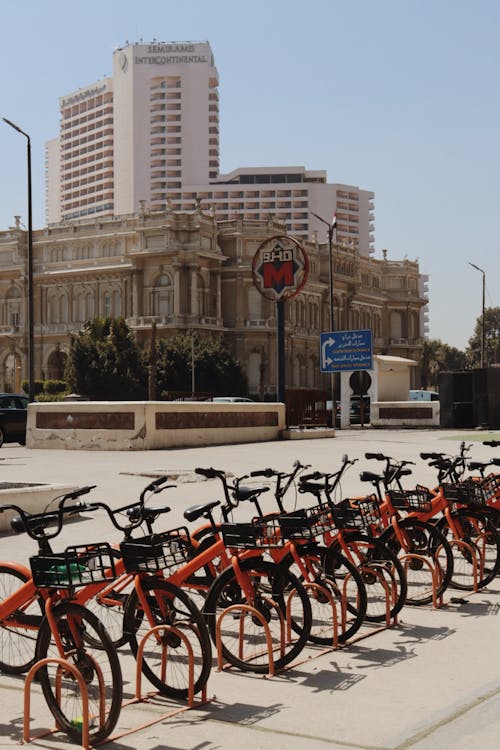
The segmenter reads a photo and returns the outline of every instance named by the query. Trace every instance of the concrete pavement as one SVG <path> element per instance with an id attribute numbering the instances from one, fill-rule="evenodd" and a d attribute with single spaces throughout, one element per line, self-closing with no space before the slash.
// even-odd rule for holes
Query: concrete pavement
<path id="1" fill-rule="evenodd" d="M 472 595 L 449 591 L 444 609 L 404 608 L 398 625 L 384 630 L 363 630 L 365 637 L 338 651 L 307 648 L 292 668 L 270 679 L 231 671 L 219 672 L 214 668 L 208 686 L 210 702 L 106 743 L 112 750 L 161 750 L 216 750 L 241 746 L 270 750 L 286 745 L 291 750 L 331 748 L 335 750 L 434 750 L 438 748 L 497 750 L 500 738 L 500 658 L 498 654 L 500 584 L 498 580 L 488 589 Z M 472 431 L 412 430 L 373 430 L 368 428 L 338 431 L 335 438 L 149 452 L 108 452 L 33 450 L 6 444 L 0 451 L 1 481 L 36 481 L 60 484 L 97 484 L 89 499 L 105 499 L 116 507 L 134 500 L 150 477 L 166 472 L 177 475 L 177 488 L 165 492 L 158 502 L 170 505 L 169 526 L 183 522 L 183 510 L 193 503 L 221 496 L 216 481 L 202 481 L 192 471 L 197 465 L 227 469 L 238 475 L 267 466 L 289 471 L 295 457 L 319 470 L 334 471 L 343 453 L 360 460 L 347 475 L 342 487 L 344 496 L 365 492 L 367 487 L 359 482 L 359 471 L 377 466 L 362 459 L 367 450 L 415 461 L 413 481 L 433 485 L 434 474 L 419 457 L 420 450 L 456 453 L 461 439 L 474 440 L 471 456 L 481 461 L 496 453 L 479 442 L 489 435 Z M 1 675 L 0 749 L 15 747 L 22 737 L 23 679 Z M 159 700 L 123 707 L 115 735 L 165 715 L 175 704 Z M 66 526 L 60 545 L 103 537 L 104 520 L 94 518 Z M 26 536 L 1 535 L 1 558 L 27 561 L 34 545 Z M 32 732 L 53 724 L 35 684 L 32 702 Z M 120 651 L 128 698 L 133 695 L 135 663 L 125 648 Z M 33 747 L 66 748 L 72 744 L 60 733 L 33 742 Z M 462 601 L 449 603 L 453 596 Z"/>

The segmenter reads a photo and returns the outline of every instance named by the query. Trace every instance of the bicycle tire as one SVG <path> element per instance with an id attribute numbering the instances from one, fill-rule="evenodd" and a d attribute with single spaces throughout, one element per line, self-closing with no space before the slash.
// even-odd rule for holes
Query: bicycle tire
<path id="1" fill-rule="evenodd" d="M 201 691 L 206 685 L 211 669 L 212 658 L 211 643 L 205 619 L 187 592 L 166 580 L 153 576 L 149 576 L 140 580 L 140 585 L 149 603 L 154 624 L 151 624 L 142 607 L 136 589 L 131 593 L 126 604 L 124 616 L 124 631 L 127 636 L 133 655 L 137 656 L 139 646 L 146 632 L 156 625 L 170 625 L 187 635 L 193 651 L 195 671 L 193 681 L 195 694 Z M 189 691 L 188 654 L 187 647 L 182 638 L 174 630 L 160 635 L 158 640 L 153 636 L 149 637 L 144 649 L 141 668 L 144 675 L 161 694 L 173 698 L 187 698 Z M 165 672 L 161 674 L 165 647 L 168 648 Z"/>
<path id="2" fill-rule="evenodd" d="M 404 569 L 396 554 L 384 543 L 380 537 L 373 537 L 362 532 L 345 530 L 343 534 L 343 542 L 347 547 L 348 555 L 343 549 L 339 541 L 335 540 L 329 548 L 338 552 L 342 551 L 342 557 L 349 560 L 358 570 L 365 586 L 367 602 L 365 619 L 370 622 L 384 622 L 388 616 L 393 619 L 400 612 L 407 600 L 407 583 Z"/>
<path id="3" fill-rule="evenodd" d="M 285 566 L 257 557 L 238 561 L 242 572 L 250 577 L 254 592 L 252 601 L 248 602 L 237 579 L 235 571 L 231 565 L 217 576 L 208 593 L 203 611 L 207 621 L 210 634 L 216 644 L 216 632 L 219 615 L 231 605 L 251 605 L 263 616 L 269 627 L 274 648 L 277 643 L 279 648 L 281 640 L 280 633 L 281 625 L 286 616 L 286 605 L 291 593 L 295 591 L 291 603 L 291 616 L 297 638 L 284 643 L 284 652 L 273 658 L 274 666 L 278 671 L 294 660 L 306 645 L 311 627 L 312 612 L 308 594 L 297 578 Z M 239 631 L 242 612 L 225 615 L 221 629 L 221 648 L 224 659 L 232 665 L 243 671 L 258 673 L 268 673 L 270 666 L 270 659 L 266 644 L 265 628 L 258 616 L 244 613 L 244 624 L 253 629 L 245 631 L 245 647 L 255 649 L 252 658 L 242 658 L 239 654 Z"/>
<path id="4" fill-rule="evenodd" d="M 126 644 L 128 640 L 127 636 L 124 632 L 123 624 L 125 604 L 128 596 L 132 589 L 122 591 L 120 588 L 120 575 L 116 580 L 117 587 L 108 588 L 108 583 L 105 588 L 92 598 L 85 602 L 85 607 L 94 613 L 104 625 L 116 649 Z M 121 559 L 121 553 L 116 548 L 110 548 L 110 555 L 116 561 Z M 91 644 L 98 648 L 98 641 Z"/>
<path id="5" fill-rule="evenodd" d="M 463 531 L 462 541 L 466 542 L 473 550 L 477 550 L 476 560 L 480 558 L 481 554 L 480 547 L 484 546 L 484 566 L 480 576 L 477 581 L 477 588 L 483 588 L 493 581 L 500 571 L 500 535 L 488 515 L 474 509 L 465 508 L 452 512 L 452 517 Z M 456 544 L 452 544 L 454 563 L 453 575 L 450 584 L 451 588 L 470 591 L 475 589 L 474 576 L 474 566 L 471 553 L 467 548 Z M 445 516 L 438 523 L 439 529 L 447 538 L 451 542 L 454 537 Z"/>
<path id="6" fill-rule="evenodd" d="M 27 672 L 35 662 L 35 652 L 37 636 L 37 628 L 42 622 L 43 603 L 36 594 L 32 599 L 20 608 L 9 618 L 0 624 L 0 671 L 9 674 L 21 674 Z M 28 581 L 30 577 L 5 563 L 0 565 L 0 600 L 4 601 L 24 583 Z M 13 625 L 14 621 L 22 623 L 23 617 L 32 626 Z"/>
<path id="7" fill-rule="evenodd" d="M 308 641 L 320 645 L 331 645 L 333 640 L 333 619 L 332 606 L 328 594 L 332 595 L 335 603 L 346 600 L 346 617 L 342 627 L 338 628 L 337 636 L 340 643 L 344 643 L 354 636 L 363 624 L 367 609 L 367 591 L 361 575 L 355 566 L 337 550 L 317 545 L 302 552 L 298 549 L 299 555 L 307 557 L 304 561 L 305 567 L 314 570 L 314 582 L 321 588 L 305 587 L 310 599 L 312 611 L 312 622 Z M 296 563 L 292 555 L 288 554 L 280 563 L 291 569 Z M 337 608 L 338 621 L 341 622 L 341 608 Z M 301 581 L 301 576 L 297 575 Z"/>
<path id="8" fill-rule="evenodd" d="M 399 519 L 398 523 L 408 544 L 408 549 L 403 548 L 392 525 L 385 529 L 380 538 L 391 549 L 404 560 L 408 590 L 406 603 L 411 606 L 424 606 L 432 603 L 434 598 L 442 596 L 450 584 L 452 578 L 454 565 L 453 552 L 445 536 L 436 525 L 431 523 L 414 518 Z M 433 569 L 439 566 L 439 582 L 433 593 Z M 428 558 L 432 568 L 428 566 L 423 558 Z"/>
<path id="9" fill-rule="evenodd" d="M 93 744 L 103 741 L 109 736 L 116 724 L 120 713 L 123 690 L 122 674 L 117 653 L 104 627 L 95 614 L 79 604 L 67 601 L 63 601 L 53 606 L 53 615 L 65 652 L 65 658 L 78 669 L 84 678 L 88 693 L 89 705 L 89 741 Z M 38 673 L 42 691 L 48 706 L 58 726 L 72 738 L 81 743 L 83 717 L 82 700 L 78 684 L 71 672 L 62 670 L 59 701 L 56 690 L 56 674 L 59 668 L 57 664 L 49 664 L 38 669 Z M 44 617 L 39 632 L 36 651 L 36 661 L 49 657 L 61 658 L 57 650 L 48 621 Z M 104 682 L 105 698 L 105 719 L 101 727 L 97 721 L 101 691 L 98 681 L 97 668 L 101 670 Z M 92 647 L 87 636 L 90 632 L 92 641 L 99 641 L 99 648 Z M 77 633 L 76 643 L 74 633 Z"/>

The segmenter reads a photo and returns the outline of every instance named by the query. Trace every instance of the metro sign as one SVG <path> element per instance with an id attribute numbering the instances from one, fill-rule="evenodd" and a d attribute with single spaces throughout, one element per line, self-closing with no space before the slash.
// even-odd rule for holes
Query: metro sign
<path id="1" fill-rule="evenodd" d="M 252 267 L 253 282 L 262 295 L 274 301 L 290 299 L 300 292 L 306 282 L 309 271 L 309 264 L 307 256 L 302 246 L 296 239 L 286 236 L 275 236 L 265 240 L 259 247 L 254 256 Z"/>

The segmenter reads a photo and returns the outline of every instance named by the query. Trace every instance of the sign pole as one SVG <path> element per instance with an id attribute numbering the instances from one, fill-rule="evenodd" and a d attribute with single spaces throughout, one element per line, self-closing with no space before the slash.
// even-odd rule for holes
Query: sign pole
<path id="1" fill-rule="evenodd" d="M 337 221 L 335 213 L 330 223 L 316 213 L 311 212 L 312 215 L 328 227 L 329 259 L 329 302 L 330 324 L 330 332 L 334 332 L 334 281 L 333 258 L 333 238 L 337 228 Z M 335 372 L 332 370 L 330 377 L 331 401 L 331 426 L 334 430 L 336 421 L 335 416 L 336 409 L 335 406 Z"/>
<path id="2" fill-rule="evenodd" d="M 328 227 L 329 249 L 329 271 L 330 293 L 330 331 L 334 332 L 334 285 L 333 262 L 333 239 L 334 225 L 336 228 L 336 220 Z M 331 379 L 331 428 L 335 430 L 336 422 L 335 384 L 335 372 L 331 372 Z"/>
<path id="3" fill-rule="evenodd" d="M 276 303 L 277 317 L 277 368 L 278 394 L 278 401 L 285 403 L 285 318 L 284 301 L 279 299 Z"/>
<path id="4" fill-rule="evenodd" d="M 299 294 L 306 283 L 309 272 L 309 261 L 304 249 L 298 240 L 288 235 L 276 235 L 267 238 L 262 242 L 255 253 L 252 264 L 252 274 L 254 284 L 262 296 L 275 302 L 276 306 L 277 332 L 276 338 L 277 372 L 277 395 L 278 401 L 286 404 L 285 371 L 285 310 L 284 303 Z M 288 417 L 286 413 L 286 426 L 288 426 Z"/>

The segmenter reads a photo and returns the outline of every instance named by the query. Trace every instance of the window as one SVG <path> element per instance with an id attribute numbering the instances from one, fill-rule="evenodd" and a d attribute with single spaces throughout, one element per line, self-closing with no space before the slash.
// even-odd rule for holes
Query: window
<path id="1" fill-rule="evenodd" d="M 111 317 L 112 313 L 111 296 L 109 293 L 105 293 L 103 303 L 103 313 L 105 318 Z"/>
<path id="2" fill-rule="evenodd" d="M 170 317 L 173 313 L 174 292 L 171 277 L 166 274 L 162 274 L 156 278 L 152 293 L 152 314 L 163 317 Z"/>

